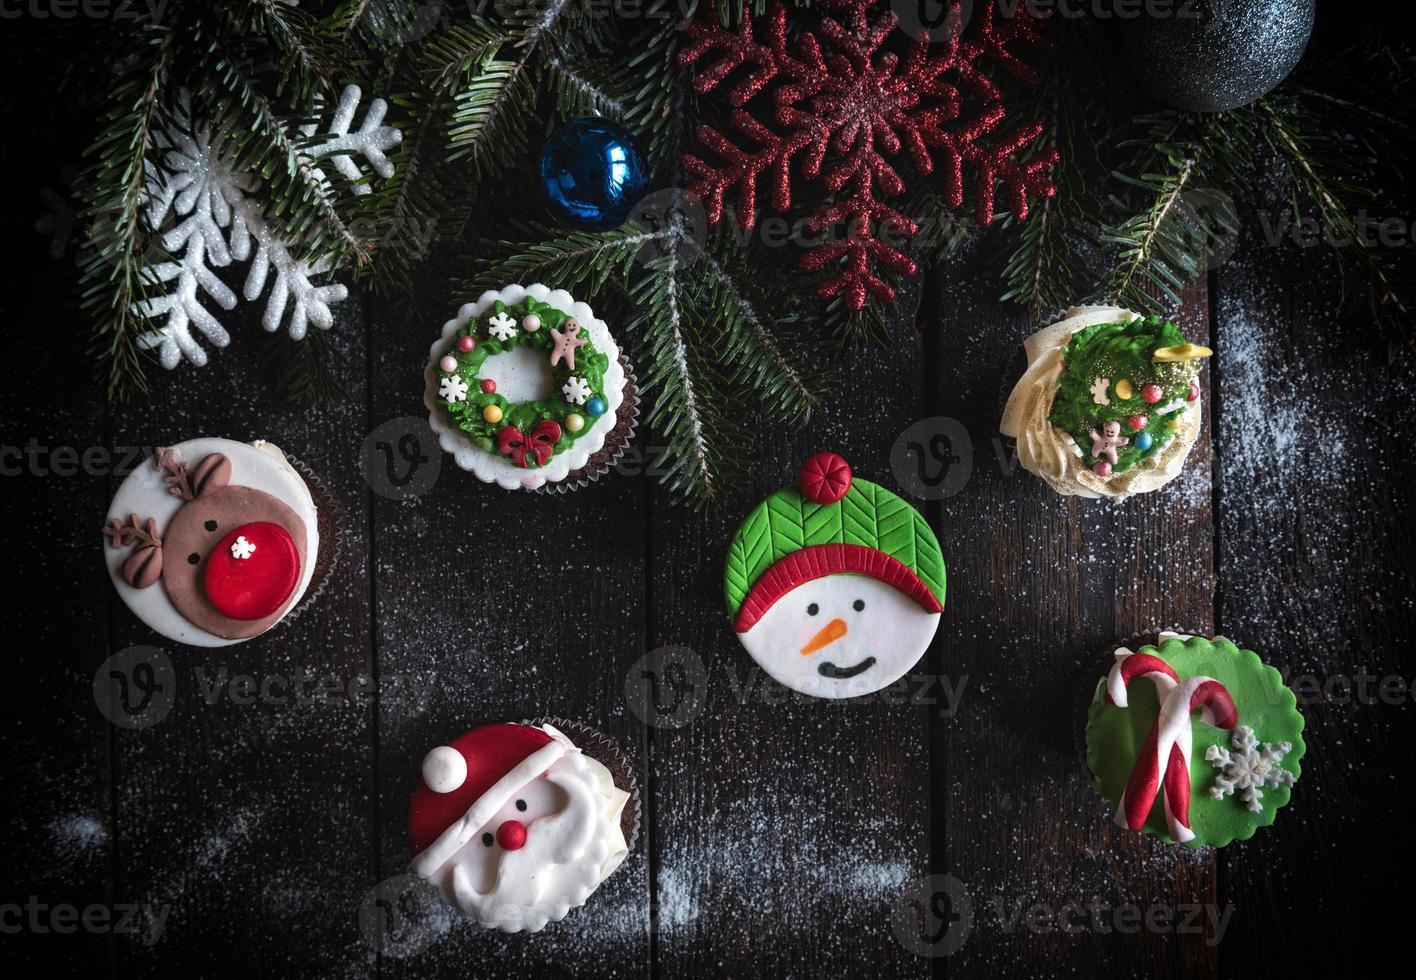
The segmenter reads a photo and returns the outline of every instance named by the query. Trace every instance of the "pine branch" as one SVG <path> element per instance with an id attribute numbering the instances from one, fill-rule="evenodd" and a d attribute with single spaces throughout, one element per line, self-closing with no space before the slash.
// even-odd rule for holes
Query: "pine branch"
<path id="1" fill-rule="evenodd" d="M 1181 291 L 1199 274 L 1208 249 L 1239 232 L 1231 198 L 1248 186 L 1245 175 L 1253 134 L 1251 110 L 1241 109 L 1197 118 L 1170 111 L 1151 118 L 1152 130 L 1134 177 L 1120 171 L 1115 175 L 1144 200 L 1143 209 L 1118 225 L 1107 228 L 1101 237 L 1103 244 L 1117 248 L 1117 262 L 1105 278 L 1100 292 L 1105 301 L 1144 312 L 1167 313 L 1179 306 Z M 1126 214 L 1125 202 L 1119 199 L 1112 202 Z"/>
<path id="2" fill-rule="evenodd" d="M 90 196 L 83 211 L 92 231 L 80 257 L 81 306 L 95 321 L 92 351 L 106 373 L 105 388 L 108 398 L 120 397 L 133 390 L 147 391 L 144 368 L 148 360 L 137 340 L 145 329 L 134 308 L 146 297 L 142 274 L 148 237 L 141 223 L 146 158 L 152 146 L 157 123 L 162 82 L 172 54 L 173 34 L 156 25 L 143 28 L 135 37 L 133 49 L 119 61 L 102 130 L 87 152 Z"/>
<path id="3" fill-rule="evenodd" d="M 1342 244 L 1334 249 L 1343 278 L 1345 298 L 1349 255 L 1355 255 L 1368 286 L 1371 314 L 1386 334 L 1408 345 L 1416 339 L 1411 298 L 1413 251 L 1409 243 L 1404 247 L 1381 247 L 1358 222 L 1358 215 L 1377 198 L 1375 192 L 1366 183 L 1371 168 L 1344 146 L 1345 126 L 1335 132 L 1326 115 L 1306 107 L 1300 99 L 1263 99 L 1258 109 L 1267 126 L 1265 135 L 1270 145 L 1287 161 L 1297 188 L 1316 211 L 1329 241 Z M 1303 212 L 1295 194 L 1292 206 L 1293 220 L 1299 220 Z"/>

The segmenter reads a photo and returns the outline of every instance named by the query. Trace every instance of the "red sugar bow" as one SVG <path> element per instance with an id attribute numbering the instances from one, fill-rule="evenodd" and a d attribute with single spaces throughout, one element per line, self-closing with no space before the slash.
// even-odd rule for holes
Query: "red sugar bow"
<path id="1" fill-rule="evenodd" d="M 534 457 L 535 465 L 544 465 L 552 456 L 555 444 L 561 436 L 561 426 L 553 421 L 543 420 L 534 427 L 529 435 L 512 426 L 505 426 L 498 432 L 497 441 L 499 451 L 503 454 L 510 456 L 517 467 L 526 468 L 528 452 Z"/>

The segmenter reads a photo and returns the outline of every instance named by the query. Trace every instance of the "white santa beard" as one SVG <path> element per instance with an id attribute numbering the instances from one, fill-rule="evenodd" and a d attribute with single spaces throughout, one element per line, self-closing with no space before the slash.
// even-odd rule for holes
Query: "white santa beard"
<path id="1" fill-rule="evenodd" d="M 790 688 L 817 698 L 853 698 L 888 686 L 905 674 L 924 654 L 937 629 L 940 614 L 927 611 L 914 600 L 892 586 L 866 575 L 838 573 L 802 584 L 778 599 L 752 628 L 738 637 L 754 659 L 773 679 Z M 847 633 L 807 655 L 800 652 L 834 618 L 846 623 Z M 820 673 L 823 663 L 847 671 L 857 668 L 871 657 L 875 662 L 851 677 L 832 677 Z M 853 607 L 858 599 L 865 604 L 859 611 Z M 814 616 L 807 610 L 814 603 L 818 609 Z"/>
<path id="2" fill-rule="evenodd" d="M 476 834 L 430 877 L 446 899 L 468 917 L 508 932 L 522 931 L 535 932 L 582 904 L 613 867 L 606 867 L 611 845 L 617 834 L 618 807 L 611 809 L 604 796 L 601 781 L 579 753 L 571 753 L 554 764 L 538 782 L 544 782 L 565 804 L 558 811 L 528 822 L 525 844 L 516 850 L 484 847 L 481 832 L 494 832 L 501 815 Z"/>

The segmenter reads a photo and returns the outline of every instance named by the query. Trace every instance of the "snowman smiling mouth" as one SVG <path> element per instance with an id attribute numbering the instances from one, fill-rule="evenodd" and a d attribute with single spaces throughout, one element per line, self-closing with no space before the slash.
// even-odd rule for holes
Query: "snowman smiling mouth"
<path id="1" fill-rule="evenodd" d="M 809 655 L 845 636 L 849 630 L 843 619 L 835 618 L 813 636 L 800 651 L 803 655 Z M 824 661 L 817 666 L 818 673 L 825 677 L 833 679 L 847 679 L 852 678 L 870 669 L 876 662 L 875 656 L 868 656 L 863 660 L 849 667 L 840 667 L 829 661 Z M 811 611 L 815 611 L 814 603 Z"/>

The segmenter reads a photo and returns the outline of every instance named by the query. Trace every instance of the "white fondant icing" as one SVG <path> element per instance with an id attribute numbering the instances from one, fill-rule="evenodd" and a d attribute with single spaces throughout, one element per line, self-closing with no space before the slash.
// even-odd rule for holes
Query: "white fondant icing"
<path id="1" fill-rule="evenodd" d="M 467 764 L 463 754 L 450 746 L 439 746 L 428 753 L 423 762 L 422 771 L 424 782 L 435 792 L 444 794 L 456 790 L 464 783 L 467 775 Z"/>
<path id="2" fill-rule="evenodd" d="M 197 438 L 170 446 L 191 466 L 213 451 L 225 454 L 232 464 L 230 484 L 250 487 L 271 494 L 293 509 L 306 528 L 306 561 L 296 593 L 288 609 L 295 610 L 311 581 L 319 549 L 317 513 L 309 488 L 277 447 L 262 441 L 250 444 L 219 438 Z M 122 580 L 122 565 L 131 552 L 129 548 L 113 548 L 105 540 L 101 546 L 113 585 L 128 607 L 151 629 L 175 641 L 193 646 L 214 647 L 230 645 L 244 641 L 221 638 L 190 623 L 174 606 L 160 582 L 145 589 L 135 589 Z M 184 502 L 171 494 L 149 455 L 126 477 L 111 502 L 106 519 L 126 519 L 129 514 L 155 518 L 160 536 Z"/>
<path id="3" fill-rule="evenodd" d="M 563 734 L 547 724 L 541 728 L 555 739 L 503 777 L 430 847 L 415 857 L 412 870 L 433 882 L 445 898 L 467 917 L 507 932 L 535 932 L 579 906 L 624 860 L 628 850 L 619 821 L 629 794 L 615 787 L 610 773 L 602 764 L 583 755 Z M 525 828 L 525 843 L 509 851 L 496 842 L 497 829 L 513 820 Z"/>
<path id="4" fill-rule="evenodd" d="M 905 674 L 922 657 L 937 629 L 941 614 L 926 611 L 917 602 L 894 587 L 869 576 L 841 572 L 806 582 L 781 597 L 748 632 L 738 634 L 741 642 L 764 671 L 781 684 L 814 697 L 841 698 L 860 696 L 888 686 Z M 846 627 L 842 634 L 809 653 L 800 652 L 837 619 Z M 876 662 L 848 679 L 821 674 L 822 664 L 849 670 L 873 657 Z M 861 610 L 853 608 L 858 600 L 865 604 Z M 813 603 L 818 611 L 812 616 L 809 611 Z"/>
<path id="5" fill-rule="evenodd" d="M 474 303 L 465 305 L 444 325 L 441 337 L 433 344 L 425 371 L 425 405 L 430 413 L 429 420 L 443 450 L 452 454 L 458 465 L 482 480 L 509 489 L 532 489 L 559 481 L 580 468 L 603 447 L 605 439 L 614 428 L 624 397 L 625 378 L 618 347 L 605 323 L 597 318 L 587 304 L 575 300 L 563 289 L 552 290 L 543 284 L 509 286 L 499 291 L 487 291 Z M 592 422 L 570 449 L 553 457 L 547 465 L 529 470 L 517 467 L 509 458 L 479 449 L 466 434 L 450 423 L 436 403 L 437 361 L 454 346 L 454 335 L 473 318 L 481 316 L 498 299 L 511 306 L 529 296 L 562 310 L 582 324 L 582 332 L 610 361 L 604 377 L 606 412 Z"/>

